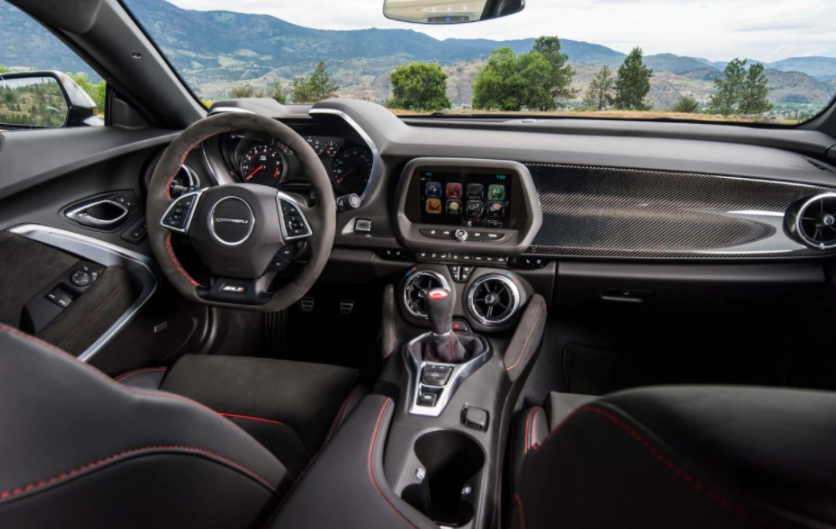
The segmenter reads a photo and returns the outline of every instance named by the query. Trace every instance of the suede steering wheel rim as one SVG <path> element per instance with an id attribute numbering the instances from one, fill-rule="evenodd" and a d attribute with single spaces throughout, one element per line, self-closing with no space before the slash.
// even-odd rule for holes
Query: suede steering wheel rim
<path id="1" fill-rule="evenodd" d="M 162 272 L 180 294 L 194 302 L 212 306 L 268 312 L 284 310 L 303 297 L 319 277 L 328 261 L 334 241 L 336 218 L 335 198 L 328 174 L 316 153 L 300 135 L 283 123 L 255 114 L 240 112 L 231 112 L 205 118 L 187 128 L 165 150 L 154 171 L 149 186 L 146 206 L 149 242 Z M 285 145 L 293 151 L 317 196 L 314 208 L 279 192 L 274 188 L 256 184 L 229 184 L 211 187 L 196 193 L 184 224 L 185 230 L 173 229 L 170 213 L 172 207 L 179 207 L 182 197 L 171 199 L 170 185 L 191 151 L 209 138 L 225 133 L 242 130 L 264 133 Z M 267 262 L 274 258 L 267 253 L 280 250 L 289 243 L 282 214 L 294 206 L 305 221 L 310 235 L 304 238 L 310 246 L 310 259 L 292 280 L 274 292 L 267 293 L 268 274 L 256 275 L 267 255 Z M 178 232 L 192 239 L 200 258 L 213 272 L 213 285 L 202 285 L 192 277 L 179 261 L 172 247 L 172 232 Z M 254 290 L 265 287 L 257 302 L 236 300 L 234 293 L 221 296 L 213 294 L 222 278 L 229 284 L 243 284 Z M 237 209 L 233 213 L 249 210 L 249 218 L 222 218 L 215 213 L 220 202 L 231 201 Z M 234 230 L 247 234 L 241 242 L 229 243 L 225 238 Z M 212 266 L 231 272 L 220 277 Z M 247 260 L 234 267 L 228 263 Z M 233 214 L 226 217 L 241 217 Z M 214 224 L 223 221 L 226 225 Z"/>

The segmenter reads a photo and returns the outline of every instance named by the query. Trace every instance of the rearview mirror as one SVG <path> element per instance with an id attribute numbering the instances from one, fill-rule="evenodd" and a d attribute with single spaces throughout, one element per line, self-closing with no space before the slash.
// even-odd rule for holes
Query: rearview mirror
<path id="1" fill-rule="evenodd" d="M 0 74 L 0 128 L 13 129 L 56 128 L 101 124 L 101 120 L 97 116 L 95 102 L 65 73 L 51 72 L 25 72 Z"/>
<path id="2" fill-rule="evenodd" d="M 482 21 L 514 14 L 522 11 L 525 5 L 525 0 L 462 0 L 458 1 L 448 0 L 384 0 L 384 15 L 390 19 L 405 22 L 425 24 L 456 24 Z"/>

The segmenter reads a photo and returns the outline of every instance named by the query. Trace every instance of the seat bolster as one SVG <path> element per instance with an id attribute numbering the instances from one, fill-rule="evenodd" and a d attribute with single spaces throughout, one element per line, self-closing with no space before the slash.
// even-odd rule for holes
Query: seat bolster
<path id="1" fill-rule="evenodd" d="M 539 444 L 549 434 L 549 425 L 546 412 L 542 407 L 533 407 L 520 413 L 515 418 L 510 447 L 510 461 L 513 483 L 516 485 L 525 457 L 533 447 Z"/>
<path id="2" fill-rule="evenodd" d="M 598 397 L 587 395 L 575 394 L 552 392 L 546 400 L 545 406 L 549 419 L 549 431 L 556 429 L 560 424 L 576 410 L 588 403 L 593 401 Z"/>

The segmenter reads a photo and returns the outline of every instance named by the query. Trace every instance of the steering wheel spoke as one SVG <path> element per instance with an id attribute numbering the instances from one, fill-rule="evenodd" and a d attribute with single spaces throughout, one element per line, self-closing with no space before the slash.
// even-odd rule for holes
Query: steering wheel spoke
<path id="1" fill-rule="evenodd" d="M 282 236 L 285 242 L 289 242 L 307 239 L 313 236 L 313 231 L 307 219 L 306 210 L 310 212 L 310 208 L 304 205 L 290 195 L 280 191 L 277 194 L 277 203 L 281 227 Z"/>
<path id="2" fill-rule="evenodd" d="M 203 190 L 187 193 L 172 201 L 168 207 L 160 220 L 160 225 L 164 228 L 170 231 L 183 234 L 187 234 L 189 230 Z"/>

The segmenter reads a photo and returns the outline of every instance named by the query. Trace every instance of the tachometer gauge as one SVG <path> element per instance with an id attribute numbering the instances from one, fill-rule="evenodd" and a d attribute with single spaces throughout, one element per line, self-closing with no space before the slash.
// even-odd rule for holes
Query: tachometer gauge
<path id="1" fill-rule="evenodd" d="M 241 160 L 241 174 L 245 183 L 249 183 L 276 186 L 280 183 L 284 176 L 285 166 L 283 158 L 279 149 L 270 145 L 262 144 L 253 147 L 246 151 Z"/>
<path id="2" fill-rule="evenodd" d="M 335 186 L 340 190 L 349 193 L 356 193 L 360 195 L 364 192 L 371 175 L 373 160 L 372 154 L 369 149 L 360 147 L 350 147 L 342 151 L 334 160 L 332 173 Z"/>
<path id="3" fill-rule="evenodd" d="M 322 155 L 325 149 L 325 146 L 321 140 L 309 136 L 305 139 L 313 149 L 317 155 Z"/>

